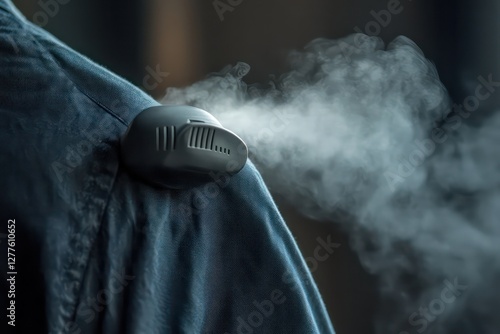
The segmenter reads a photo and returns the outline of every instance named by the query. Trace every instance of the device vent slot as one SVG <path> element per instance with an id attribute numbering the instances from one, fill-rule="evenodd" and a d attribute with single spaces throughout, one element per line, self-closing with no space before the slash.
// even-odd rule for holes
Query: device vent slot
<path id="1" fill-rule="evenodd" d="M 163 128 L 163 151 L 167 151 L 167 140 L 168 136 L 167 138 L 168 133 L 167 128 L 165 125 Z"/>
<path id="2" fill-rule="evenodd" d="M 170 136 L 170 148 L 171 150 L 175 150 L 175 137 L 176 133 L 175 132 L 175 128 L 174 126 L 170 126 L 170 132 L 169 130 Z"/>
<path id="3" fill-rule="evenodd" d="M 208 143 L 207 141 L 208 139 L 208 135 L 211 130 L 212 129 L 206 128 L 205 128 L 202 134 L 202 143 L 200 148 L 205 149 L 209 148 L 208 147 Z"/>
<path id="4" fill-rule="evenodd" d="M 202 145 L 202 138 L 205 131 L 205 128 L 201 127 L 199 128 L 198 129 L 196 145 L 195 147 L 198 148 L 202 148 L 201 143 Z"/>
<path id="5" fill-rule="evenodd" d="M 195 147 L 196 139 L 198 131 L 198 128 L 196 127 L 192 127 L 190 131 L 189 142 L 189 147 Z"/>
<path id="6" fill-rule="evenodd" d="M 210 146 L 206 148 L 213 150 L 214 145 L 215 131 L 216 133 L 215 129 L 211 129 L 211 133 L 210 131 L 207 141 L 207 143 L 210 143 Z"/>
<path id="7" fill-rule="evenodd" d="M 156 127 L 156 150 L 159 151 L 160 149 L 160 138 L 159 127 Z"/>

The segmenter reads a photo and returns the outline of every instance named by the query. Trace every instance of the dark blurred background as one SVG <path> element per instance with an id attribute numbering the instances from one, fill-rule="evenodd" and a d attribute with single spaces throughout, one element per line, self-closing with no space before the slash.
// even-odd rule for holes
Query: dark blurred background
<path id="1" fill-rule="evenodd" d="M 287 70 L 286 57 L 291 50 L 303 48 L 308 42 L 318 37 L 337 38 L 353 33 L 358 29 L 365 33 L 378 35 L 387 42 L 399 35 L 405 35 L 415 41 L 436 65 L 441 78 L 455 101 L 460 101 L 473 93 L 479 75 L 500 78 L 499 58 L 500 4 L 498 0 L 458 1 L 406 0 L 264 0 L 150 0 L 146 1 L 88 0 L 25 0 L 14 2 L 27 18 L 42 26 L 73 48 L 134 83 L 156 98 L 161 97 L 167 87 L 188 85 L 229 64 L 243 61 L 253 66 L 246 82 L 267 82 L 270 74 L 280 74 Z M 376 278 L 365 272 L 349 246 L 349 238 L 334 224 L 314 221 L 304 218 L 282 200 L 275 198 L 305 257 L 312 256 L 319 237 L 325 238 L 332 234 L 332 241 L 343 244 L 331 257 L 314 268 L 313 273 L 338 333 L 372 333 L 372 319 L 377 310 Z M 399 3 L 402 12 L 392 15 L 389 23 L 377 21 L 375 16 Z M 498 105 L 499 98 L 498 94 L 481 105 L 482 109 L 471 117 L 471 122 L 486 112 L 491 104 Z"/>

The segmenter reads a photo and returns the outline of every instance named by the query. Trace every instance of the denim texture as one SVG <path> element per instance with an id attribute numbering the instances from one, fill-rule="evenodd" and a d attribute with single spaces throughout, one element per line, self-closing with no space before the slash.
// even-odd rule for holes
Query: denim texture
<path id="1" fill-rule="evenodd" d="M 69 48 L 41 28 L 31 24 L 6 0 L 0 0 L 0 196 L 1 233 L 6 233 L 7 219 L 16 219 L 16 327 L 8 329 L 21 333 L 246 333 L 326 334 L 334 332 L 321 298 L 295 243 L 258 172 L 250 161 L 239 174 L 230 178 L 221 174 L 211 183 L 192 189 L 177 191 L 157 189 L 135 179 L 124 170 L 119 160 L 119 139 L 133 119 L 142 109 L 159 104 L 139 89 Z M 6 256 L 1 256 L 2 279 L 1 309 L 6 310 Z M 6 254 L 6 242 L 2 238 L 2 254 Z M 7 322 L 2 313 L 2 326 Z"/>

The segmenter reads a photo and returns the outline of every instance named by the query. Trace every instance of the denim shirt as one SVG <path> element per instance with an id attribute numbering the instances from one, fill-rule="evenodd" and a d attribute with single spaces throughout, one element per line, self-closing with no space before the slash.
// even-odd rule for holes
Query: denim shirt
<path id="1" fill-rule="evenodd" d="M 119 162 L 119 139 L 133 119 L 142 109 L 159 104 L 139 89 L 69 48 L 45 31 L 27 21 L 8 0 L 0 0 L 0 175 L 1 269 L 3 290 L 0 299 L 2 313 L 10 305 L 7 263 L 7 221 L 15 219 L 15 327 L 6 324 L 9 319 L 2 314 L 2 324 L 23 333 L 215 333 L 219 334 L 254 333 L 334 333 L 322 300 L 294 241 L 257 170 L 250 161 L 236 176 L 219 175 L 211 182 L 196 188 L 176 191 L 155 188 L 131 177 Z"/>

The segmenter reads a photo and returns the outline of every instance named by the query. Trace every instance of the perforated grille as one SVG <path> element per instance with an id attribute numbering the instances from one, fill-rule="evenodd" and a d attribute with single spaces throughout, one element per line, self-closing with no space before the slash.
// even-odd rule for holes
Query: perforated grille
<path id="1" fill-rule="evenodd" d="M 197 126 L 191 128 L 188 139 L 188 147 L 192 148 L 209 150 L 217 152 L 226 154 L 230 155 L 230 151 L 228 148 L 217 146 L 219 145 L 214 145 L 214 141 L 216 133 L 216 129 L 201 126 Z"/>

